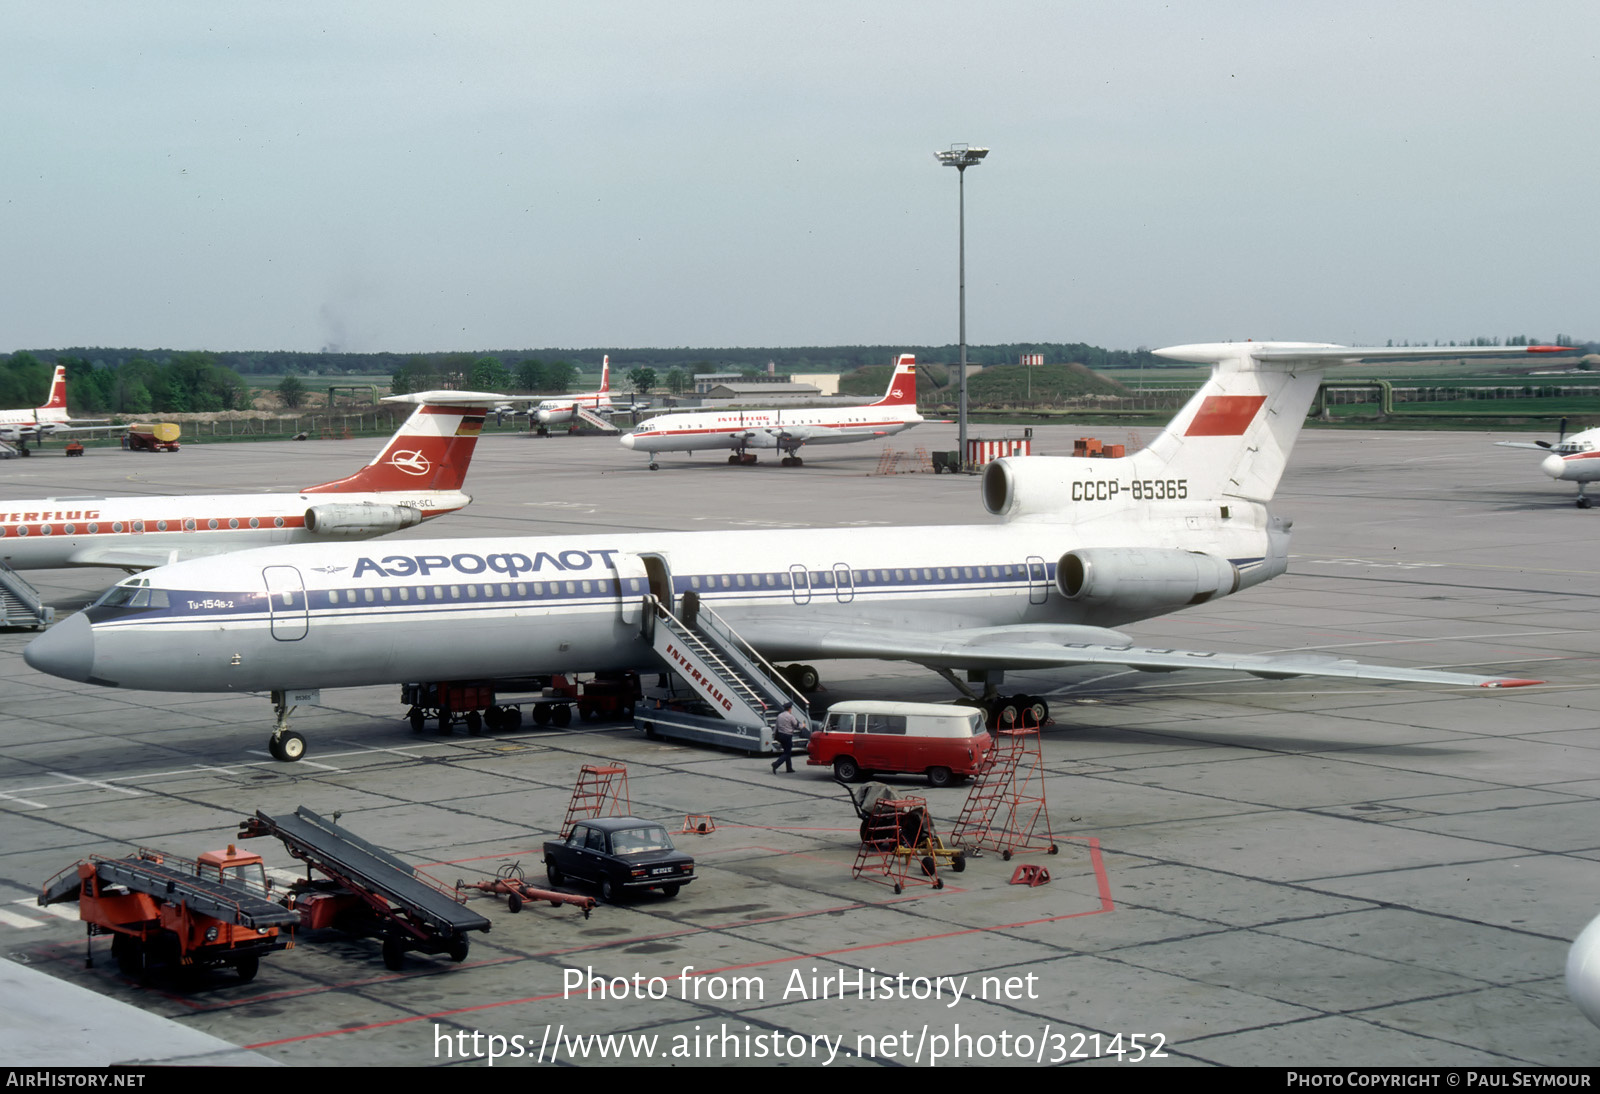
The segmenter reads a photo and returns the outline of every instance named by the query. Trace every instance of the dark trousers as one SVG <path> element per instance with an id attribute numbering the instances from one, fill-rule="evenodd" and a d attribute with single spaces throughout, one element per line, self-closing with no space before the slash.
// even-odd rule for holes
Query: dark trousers
<path id="1" fill-rule="evenodd" d="M 793 773 L 792 759 L 793 753 L 793 735 L 778 733 L 776 738 L 782 750 L 771 766 L 775 774 L 781 765 L 786 766 L 789 773 Z"/>

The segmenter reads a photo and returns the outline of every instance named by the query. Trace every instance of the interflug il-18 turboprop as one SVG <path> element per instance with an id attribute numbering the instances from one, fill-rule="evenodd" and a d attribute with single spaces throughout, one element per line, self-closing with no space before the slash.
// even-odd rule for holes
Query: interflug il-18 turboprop
<path id="1" fill-rule="evenodd" d="M 540 434 L 548 433 L 549 427 L 573 422 L 579 415 L 579 407 L 592 414 L 608 415 L 613 409 L 609 388 L 609 355 L 604 355 L 600 385 L 597 391 L 568 394 L 560 397 L 542 400 L 529 408 L 530 421 Z"/>
<path id="2" fill-rule="evenodd" d="M 36 444 L 57 432 L 70 432 L 104 426 L 105 419 L 73 419 L 67 409 L 65 366 L 55 366 L 49 394 L 44 404 L 34 409 L 17 409 L 0 411 L 0 441 L 17 443 L 22 454 L 28 455 L 27 441 L 33 440 Z"/>
<path id="3" fill-rule="evenodd" d="M 883 398 L 860 407 L 798 408 L 787 410 L 746 410 L 735 408 L 665 415 L 646 421 L 619 440 L 624 447 L 650 454 L 650 470 L 658 469 L 657 453 L 733 449 L 729 464 L 756 464 L 756 449 L 782 450 L 782 467 L 803 466 L 798 451 L 804 444 L 821 445 L 870 440 L 892 435 L 924 422 L 917 410 L 915 359 L 910 355 L 900 355 Z"/>
<path id="4" fill-rule="evenodd" d="M 1210 378 L 1148 447 L 1124 458 L 1019 457 L 990 463 L 980 481 L 983 506 L 999 521 L 970 526 L 647 533 L 409 541 L 390 550 L 356 543 L 274 547 L 162 567 L 120 584 L 25 647 L 28 665 L 56 676 L 112 687 L 183 692 L 271 692 L 278 717 L 270 748 L 281 759 L 303 755 L 305 739 L 287 728 L 288 698 L 298 690 L 426 681 L 493 681 L 564 672 L 660 668 L 643 631 L 659 607 L 708 606 L 769 661 L 836 658 L 900 660 L 927 666 L 964 691 L 961 670 L 996 703 L 1005 671 L 1098 663 L 1160 672 L 1193 667 L 1236 670 L 1267 678 L 1310 676 L 1497 687 L 1536 682 L 1439 670 L 1376 666 L 1311 654 L 1249 655 L 1140 648 L 1116 627 L 1241 592 L 1287 570 L 1290 524 L 1268 508 L 1326 365 L 1364 360 L 1447 356 L 1438 350 L 1374 350 L 1305 342 L 1191 344 L 1157 351 L 1169 359 L 1213 365 Z"/>
<path id="5" fill-rule="evenodd" d="M 1592 504 L 1585 492 L 1588 483 L 1600 480 L 1600 428 L 1588 429 L 1567 437 L 1565 431 L 1567 422 L 1563 419 L 1557 442 L 1540 441 L 1532 442 L 1496 442 L 1498 446 L 1547 452 L 1539 466 L 1544 473 L 1559 481 L 1577 482 L 1577 491 L 1576 508 L 1587 509 Z"/>
<path id="6" fill-rule="evenodd" d="M 388 398 L 418 405 L 377 456 L 358 472 L 341 479 L 306 487 L 297 493 L 124 497 L 65 497 L 23 501 L 0 500 L 0 559 L 15 570 L 99 566 L 135 570 L 262 545 L 363 540 L 383 535 L 465 507 L 472 499 L 461 490 L 489 402 L 501 396 L 475 392 L 436 391 Z"/>

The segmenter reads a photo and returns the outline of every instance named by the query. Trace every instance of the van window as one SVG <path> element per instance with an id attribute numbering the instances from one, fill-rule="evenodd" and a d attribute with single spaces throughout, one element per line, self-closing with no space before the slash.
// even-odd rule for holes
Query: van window
<path id="1" fill-rule="evenodd" d="M 826 731 L 838 733 L 854 733 L 855 716 L 853 713 L 830 713 L 827 718 Z"/>
<path id="2" fill-rule="evenodd" d="M 863 716 L 866 724 L 865 732 L 873 734 L 895 734 L 904 735 L 906 731 L 906 717 L 898 715 L 876 714 L 868 714 Z"/>

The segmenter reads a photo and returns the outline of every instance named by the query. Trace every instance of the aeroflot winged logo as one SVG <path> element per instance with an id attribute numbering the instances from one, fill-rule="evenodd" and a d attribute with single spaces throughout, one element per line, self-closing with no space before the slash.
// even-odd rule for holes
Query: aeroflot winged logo
<path id="1" fill-rule="evenodd" d="M 388 462 L 404 473 L 419 477 L 427 474 L 431 469 L 431 463 L 422 452 L 415 450 L 397 451 Z"/>

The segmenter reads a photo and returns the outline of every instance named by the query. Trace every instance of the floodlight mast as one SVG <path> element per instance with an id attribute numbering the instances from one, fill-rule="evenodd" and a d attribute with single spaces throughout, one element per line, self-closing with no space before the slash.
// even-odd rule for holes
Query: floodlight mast
<path id="1" fill-rule="evenodd" d="M 964 172 L 969 167 L 978 165 L 990 153 L 988 148 L 975 148 L 963 143 L 951 144 L 949 150 L 934 153 L 942 165 L 956 168 L 958 172 L 959 236 L 959 339 L 960 343 L 958 425 L 958 461 L 964 470 L 968 465 L 968 404 L 967 381 L 967 349 L 965 315 L 964 228 Z"/>

